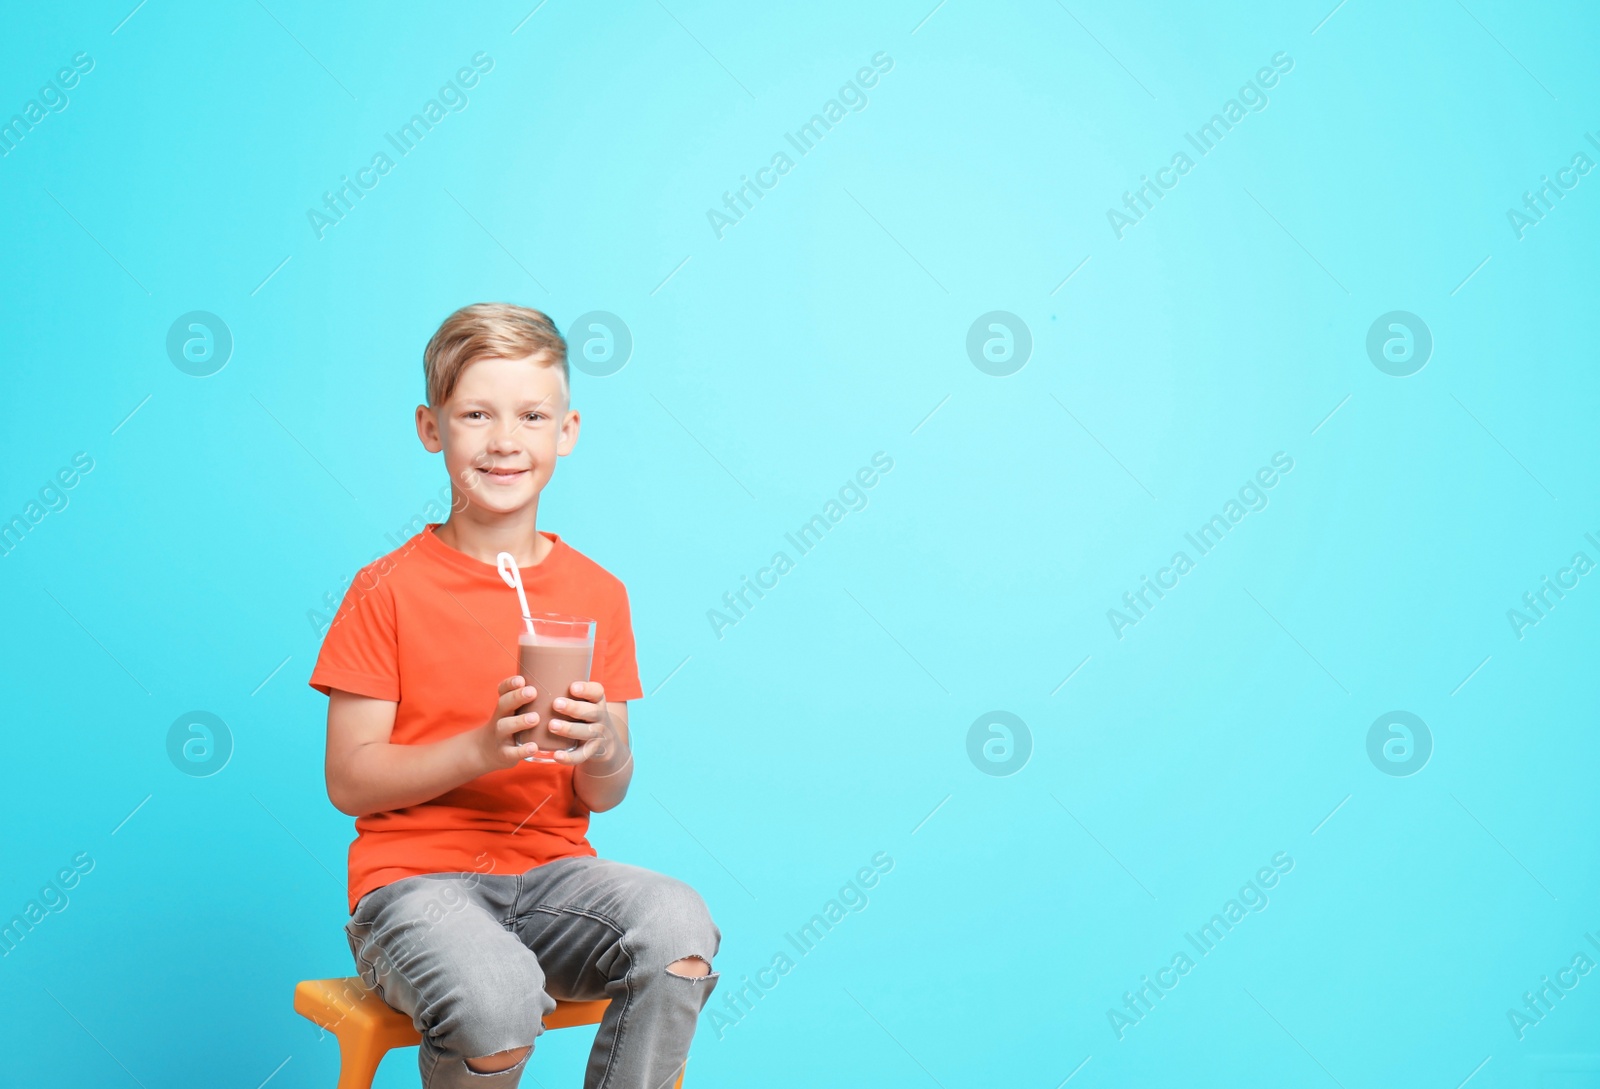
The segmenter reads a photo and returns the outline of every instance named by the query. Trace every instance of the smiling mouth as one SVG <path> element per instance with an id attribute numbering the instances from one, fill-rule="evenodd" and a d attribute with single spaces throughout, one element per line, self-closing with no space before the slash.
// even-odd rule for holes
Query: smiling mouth
<path id="1" fill-rule="evenodd" d="M 506 482 L 515 480 L 526 474 L 527 470 L 479 469 L 480 473 L 497 482 Z"/>

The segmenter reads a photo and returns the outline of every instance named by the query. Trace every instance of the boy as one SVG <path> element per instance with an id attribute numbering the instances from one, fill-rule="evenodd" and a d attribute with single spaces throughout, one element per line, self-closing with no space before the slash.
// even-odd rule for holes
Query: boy
<path id="1" fill-rule="evenodd" d="M 579 436 L 579 413 L 571 408 L 565 341 L 545 314 L 509 304 L 476 304 L 448 316 L 424 350 L 427 403 L 416 408 L 417 434 L 428 451 L 442 454 L 452 482 L 452 513 L 364 569 L 346 592 L 308 683 L 330 697 L 325 775 L 330 802 L 356 819 L 357 836 L 349 848 L 349 943 L 361 976 L 387 1003 L 410 1016 L 422 1036 L 419 1063 L 424 1089 L 514 1087 L 555 1000 L 611 999 L 589 1057 L 585 1089 L 665 1089 L 682 1070 L 699 1013 L 719 979 L 710 966 L 721 936 L 696 890 L 675 878 L 598 857 L 586 837 L 589 813 L 619 804 L 633 773 L 626 700 L 641 697 L 627 593 L 622 583 L 558 537 L 535 529 L 539 495 Z M 537 746 L 512 738 L 537 722 L 537 714 L 516 712 L 535 692 L 517 671 L 521 607 L 495 565 L 502 550 L 515 556 L 531 611 L 583 616 L 597 620 L 592 678 L 558 695 L 549 730 L 576 743 L 549 762 L 525 762 Z"/>

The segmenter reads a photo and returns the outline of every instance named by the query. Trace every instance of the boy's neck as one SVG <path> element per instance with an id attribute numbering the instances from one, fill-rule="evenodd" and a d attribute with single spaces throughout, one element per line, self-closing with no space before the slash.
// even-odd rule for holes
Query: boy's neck
<path id="1" fill-rule="evenodd" d="M 523 513 L 501 516 L 491 523 L 471 520 L 465 511 L 457 511 L 435 531 L 435 536 L 446 545 L 486 564 L 496 565 L 499 552 L 510 552 L 518 567 L 537 566 L 548 556 L 553 547 L 552 543 L 536 529 L 536 506 Z"/>

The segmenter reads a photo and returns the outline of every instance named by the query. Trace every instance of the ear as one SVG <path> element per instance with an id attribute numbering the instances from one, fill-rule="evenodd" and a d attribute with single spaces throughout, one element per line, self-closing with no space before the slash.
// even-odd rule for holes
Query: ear
<path id="1" fill-rule="evenodd" d="M 576 410 L 568 410 L 562 419 L 556 447 L 556 451 L 559 456 L 565 456 L 571 453 L 578 439 L 580 427 L 580 413 Z"/>
<path id="2" fill-rule="evenodd" d="M 437 417 L 433 409 L 426 405 L 418 405 L 416 411 L 416 424 L 418 436 L 424 447 L 431 453 L 438 453 L 442 451 L 442 439 L 438 425 Z"/>

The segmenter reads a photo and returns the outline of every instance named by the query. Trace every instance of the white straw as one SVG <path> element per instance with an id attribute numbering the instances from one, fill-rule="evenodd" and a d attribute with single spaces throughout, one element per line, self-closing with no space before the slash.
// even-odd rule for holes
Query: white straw
<path id="1" fill-rule="evenodd" d="M 530 635 L 535 634 L 529 607 L 515 558 L 511 553 L 502 551 L 497 556 L 497 567 L 502 578 L 508 585 L 515 589 L 527 631 Z"/>

